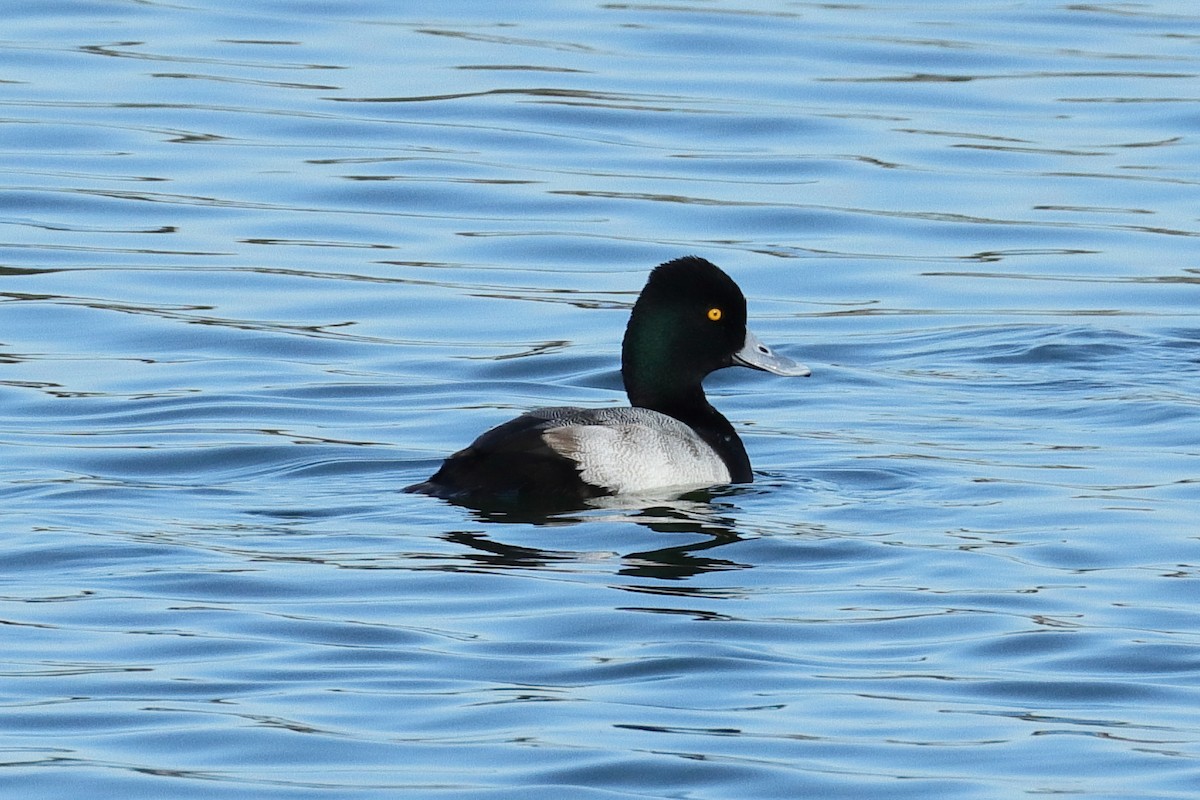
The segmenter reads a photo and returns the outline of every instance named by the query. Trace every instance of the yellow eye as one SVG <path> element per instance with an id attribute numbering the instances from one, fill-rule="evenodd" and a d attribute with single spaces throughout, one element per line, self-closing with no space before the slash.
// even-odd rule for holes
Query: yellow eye
<path id="1" fill-rule="evenodd" d="M 718 307 L 712 307 L 707 312 L 707 318 L 711 321 L 715 322 L 721 320 L 723 313 L 722 309 Z"/>

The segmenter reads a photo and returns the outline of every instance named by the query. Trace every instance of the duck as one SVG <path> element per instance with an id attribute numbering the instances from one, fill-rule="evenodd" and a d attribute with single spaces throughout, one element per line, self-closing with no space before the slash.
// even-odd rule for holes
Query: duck
<path id="1" fill-rule="evenodd" d="M 747 302 L 737 283 L 709 260 L 685 255 L 653 268 L 633 307 L 622 342 L 621 373 L 630 406 L 591 408 L 569 406 L 534 409 L 484 432 L 468 446 L 450 455 L 428 479 L 404 488 L 405 492 L 426 494 L 475 507 L 584 507 L 596 498 L 630 495 L 675 495 L 720 485 L 751 483 L 754 478 L 748 454 L 732 423 L 708 402 L 702 384 L 707 375 L 725 367 L 742 366 L 782 376 L 810 376 L 810 368 L 771 350 L 747 328 Z"/>

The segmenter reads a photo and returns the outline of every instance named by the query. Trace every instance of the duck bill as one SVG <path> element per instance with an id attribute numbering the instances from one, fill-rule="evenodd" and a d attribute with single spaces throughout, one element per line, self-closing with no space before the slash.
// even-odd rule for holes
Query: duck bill
<path id="1" fill-rule="evenodd" d="M 733 364 L 765 371 L 782 376 L 808 377 L 812 372 L 807 366 L 775 353 L 747 329 L 744 347 L 733 355 Z"/>

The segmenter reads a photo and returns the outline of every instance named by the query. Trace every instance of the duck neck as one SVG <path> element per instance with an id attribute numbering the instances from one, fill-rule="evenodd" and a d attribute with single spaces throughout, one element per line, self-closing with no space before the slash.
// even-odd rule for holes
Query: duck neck
<path id="1" fill-rule="evenodd" d="M 731 483 L 750 483 L 753 479 L 749 459 L 743 444 L 731 423 L 706 400 L 702 387 L 697 386 L 692 390 L 666 395 L 649 391 L 639 391 L 626 381 L 627 393 L 633 406 L 645 408 L 673 417 L 689 427 L 718 454 L 729 470 Z"/>

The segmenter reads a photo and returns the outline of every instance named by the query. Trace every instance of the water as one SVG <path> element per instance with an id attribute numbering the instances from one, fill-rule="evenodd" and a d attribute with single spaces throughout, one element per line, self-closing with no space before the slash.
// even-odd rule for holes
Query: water
<path id="1" fill-rule="evenodd" d="M 990 798 L 1062 793 L 1087 798 L 1194 798 L 1200 789 L 1200 538 L 1195 521 L 1200 440 L 1200 266 L 1196 254 L 1200 18 L 1191 4 L 707 3 L 341 4 L 33 2 L 9 8 L 0 44 L 0 480 L 3 533 L 0 791 L 9 797 Z M 709 395 L 743 432 L 758 481 L 645 508 L 603 508 L 545 519 L 495 518 L 399 491 L 485 428 L 533 405 L 621 403 L 617 358 L 627 310 L 652 265 L 689 252 L 715 260 L 743 285 L 759 337 L 815 369 L 804 382 L 733 369 L 709 379 Z"/>

